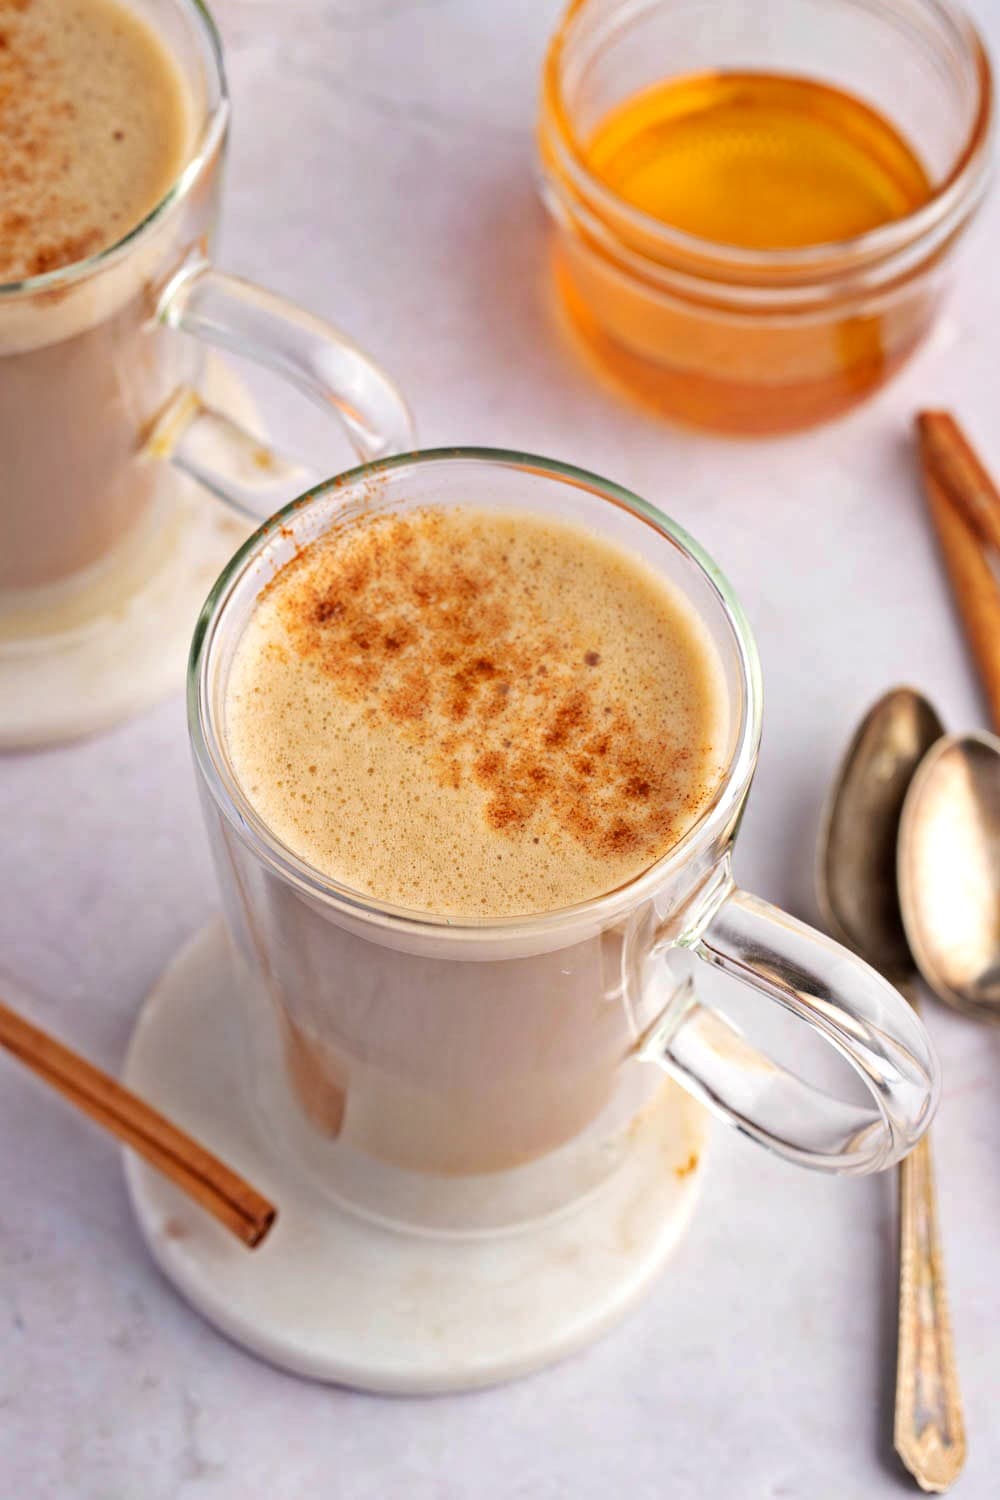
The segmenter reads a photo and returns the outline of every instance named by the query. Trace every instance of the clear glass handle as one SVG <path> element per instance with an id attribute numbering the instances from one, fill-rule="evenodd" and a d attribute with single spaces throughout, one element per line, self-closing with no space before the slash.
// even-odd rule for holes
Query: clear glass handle
<path id="1" fill-rule="evenodd" d="M 216 347 L 251 358 L 283 376 L 342 423 L 361 461 L 366 461 L 415 447 L 414 427 L 407 405 L 393 382 L 357 345 L 329 324 L 284 299 L 198 260 L 185 266 L 166 287 L 156 313 L 161 322 Z M 175 396 L 159 420 L 146 448 L 152 456 L 166 459 L 243 514 L 260 521 L 317 483 L 321 477 L 253 436 L 226 415 L 206 405 L 196 391 L 184 389 Z"/>
<path id="2" fill-rule="evenodd" d="M 778 1154 L 805 1166 L 833 1172 L 858 1174 L 881 1170 L 900 1160 L 926 1131 L 937 1105 L 940 1085 L 939 1067 L 922 1023 L 901 995 L 871 967 L 842 946 L 775 907 L 737 888 L 726 874 L 712 916 L 693 933 L 665 937 L 664 948 L 682 947 L 751 987 L 808 1023 L 851 1065 L 872 1095 L 869 1107 L 853 1105 L 816 1088 L 754 1047 L 726 1016 L 699 1003 L 691 980 L 682 985 L 642 1046 L 642 1056 L 655 1061 L 728 1122 Z"/>

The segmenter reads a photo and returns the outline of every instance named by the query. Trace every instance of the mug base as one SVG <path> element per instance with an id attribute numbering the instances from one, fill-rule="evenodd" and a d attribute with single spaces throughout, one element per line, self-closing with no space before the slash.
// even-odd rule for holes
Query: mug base
<path id="1" fill-rule="evenodd" d="M 577 1351 L 617 1321 L 653 1282 L 688 1225 L 703 1175 L 709 1116 L 697 1102 L 669 1080 L 636 1122 L 632 1146 L 620 1169 L 598 1191 L 565 1213 L 510 1234 L 468 1240 L 396 1231 L 365 1220 L 317 1194 L 307 1178 L 289 1174 L 254 1123 L 242 1083 L 246 1052 L 224 932 L 215 922 L 193 940 L 168 967 L 145 1001 L 126 1058 L 123 1080 L 219 1154 L 278 1205 L 278 1220 L 265 1242 L 251 1254 L 138 1157 L 125 1153 L 125 1170 L 132 1203 L 149 1250 L 168 1279 L 207 1320 L 247 1350 L 293 1373 L 377 1393 L 432 1394 L 490 1386 L 525 1374 Z"/>
<path id="2" fill-rule="evenodd" d="M 173 469 L 159 528 L 142 549 L 153 561 L 138 578 L 122 583 L 109 576 L 86 613 L 71 626 L 0 639 L 0 750 L 28 749 L 72 740 L 107 729 L 182 688 L 195 621 L 217 575 L 253 527 Z M 211 356 L 205 365 L 205 399 L 254 431 L 261 431 L 258 413 L 246 387 L 220 360 Z"/>

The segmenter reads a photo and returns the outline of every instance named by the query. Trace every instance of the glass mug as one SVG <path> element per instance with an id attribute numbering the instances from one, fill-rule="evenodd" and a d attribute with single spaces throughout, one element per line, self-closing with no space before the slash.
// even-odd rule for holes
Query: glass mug
<path id="1" fill-rule="evenodd" d="M 256 521 L 299 493 L 314 479 L 263 445 L 198 395 L 206 343 L 246 355 L 276 370 L 343 422 L 359 458 L 368 459 L 413 445 L 407 406 L 387 377 L 343 335 L 298 307 L 211 267 L 206 256 L 217 218 L 229 109 L 220 40 L 207 10 L 196 0 L 124 0 L 153 27 L 171 54 L 190 93 L 195 121 L 190 157 L 167 194 L 145 219 L 119 242 L 85 260 L 0 288 L 0 637 L 14 642 L 78 623 L 113 602 L 114 591 L 155 561 L 175 498 L 168 467 L 176 466 Z"/>
<path id="2" fill-rule="evenodd" d="M 265 524 L 239 551 L 217 581 L 196 629 L 189 672 L 189 725 L 201 799 L 221 888 L 238 996 L 247 1021 L 254 1106 L 270 1138 L 333 1197 L 384 1222 L 430 1230 L 490 1231 L 555 1210 L 601 1182 L 627 1154 L 630 1129 L 670 1075 L 747 1135 L 796 1163 L 837 1172 L 869 1173 L 898 1161 L 926 1129 L 938 1100 L 938 1069 L 926 1035 L 912 1008 L 873 970 L 842 946 L 733 885 L 731 849 L 757 758 L 761 721 L 761 684 L 755 647 L 741 608 L 713 563 L 679 527 L 638 497 L 594 475 L 542 458 L 487 449 L 450 449 L 405 455 L 369 464 L 317 488 Z M 723 781 L 694 827 L 659 861 L 622 888 L 563 910 L 484 923 L 395 908 L 319 874 L 275 838 L 239 789 L 227 749 L 224 706 L 227 675 L 241 631 L 263 587 L 300 546 L 357 513 L 468 505 L 572 518 L 640 553 L 689 599 L 724 668 L 730 714 Z M 839 1100 L 778 1065 L 696 997 L 692 975 L 704 964 L 717 966 L 814 1028 L 853 1068 L 871 1095 L 865 1107 Z"/>
<path id="3" fill-rule="evenodd" d="M 543 74 L 539 137 L 542 194 L 553 221 L 556 282 L 574 329 L 603 372 L 656 411 L 697 426 L 731 433 L 764 434 L 809 427 L 854 406 L 891 378 L 925 338 L 939 310 L 951 273 L 955 248 L 982 199 L 988 180 L 993 107 L 990 62 L 974 26 L 951 0 L 770 0 L 763 6 L 736 0 L 573 0 L 550 44 Z M 710 242 L 655 219 L 609 189 L 587 164 L 586 147 L 595 130 L 614 109 L 665 78 L 726 72 L 776 74 L 824 82 L 868 103 L 892 122 L 919 158 L 932 184 L 929 200 L 906 216 L 846 240 L 796 249 L 760 249 Z"/>

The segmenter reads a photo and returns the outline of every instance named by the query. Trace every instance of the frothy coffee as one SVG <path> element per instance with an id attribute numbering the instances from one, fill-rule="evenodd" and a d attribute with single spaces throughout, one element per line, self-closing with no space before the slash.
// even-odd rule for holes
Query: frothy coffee
<path id="1" fill-rule="evenodd" d="M 462 507 L 369 515 L 335 527 L 288 563 L 260 597 L 235 653 L 226 688 L 225 732 L 236 776 L 263 821 L 282 842 L 321 873 L 381 901 L 435 913 L 484 919 L 554 910 L 615 889 L 659 859 L 690 828 L 719 782 L 726 723 L 721 673 L 712 648 L 688 606 L 642 559 L 573 522 Z"/>
<path id="2" fill-rule="evenodd" d="M 154 320 L 157 289 L 207 231 L 218 154 L 205 159 L 197 186 L 122 257 L 64 285 L 37 288 L 30 278 L 78 263 L 122 239 L 157 205 L 183 170 L 202 124 L 182 64 L 146 21 L 113 0 L 0 0 L 0 284 L 0 573 L 0 638 L 15 638 L 89 618 L 115 595 L 114 579 L 132 575 L 149 552 L 158 517 L 162 471 L 141 458 L 151 425 L 171 395 L 197 373 L 197 356 Z"/>
<path id="3" fill-rule="evenodd" d="M 152 30 L 137 16 L 112 0 L 0 0 L 0 283 L 33 277 L 83 259 L 118 241 L 146 217 L 167 192 L 184 165 L 192 129 L 188 96 L 176 64 Z"/>

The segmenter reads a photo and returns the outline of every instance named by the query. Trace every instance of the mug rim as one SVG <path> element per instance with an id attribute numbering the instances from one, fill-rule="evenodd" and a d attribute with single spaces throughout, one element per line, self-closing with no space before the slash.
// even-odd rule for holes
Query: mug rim
<path id="1" fill-rule="evenodd" d="M 934 231 L 943 222 L 950 223 L 967 202 L 977 203 L 989 165 L 993 104 L 993 70 L 980 31 L 965 9 L 953 0 L 917 0 L 946 23 L 959 40 L 976 76 L 976 91 L 971 123 L 948 171 L 923 205 L 898 219 L 847 238 L 798 247 L 761 249 L 714 241 L 674 227 L 636 207 L 607 186 L 589 169 L 564 97 L 562 72 L 565 54 L 580 16 L 585 12 L 591 0 L 571 0 L 549 42 L 542 69 L 542 139 L 550 117 L 555 147 L 576 186 L 581 184 L 603 211 L 617 216 L 648 239 L 687 258 L 739 274 L 811 271 L 822 278 L 830 262 L 855 257 L 863 263 L 889 257 Z"/>
<path id="2" fill-rule="evenodd" d="M 239 838 L 265 867 L 312 899 L 380 928 L 474 942 L 538 935 L 595 923 L 602 926 L 649 898 L 678 867 L 695 857 L 730 826 L 746 795 L 756 764 L 762 726 L 762 681 L 757 647 L 746 616 L 728 580 L 705 550 L 678 523 L 628 489 L 576 465 L 520 451 L 477 446 L 459 446 L 415 451 L 374 460 L 320 483 L 275 513 L 240 546 L 213 585 L 196 623 L 189 660 L 187 684 L 188 730 L 195 762 L 219 810 Z M 585 901 L 538 913 L 481 919 L 442 915 L 385 902 L 322 874 L 278 839 L 253 807 L 230 772 L 211 701 L 209 673 L 214 648 L 235 590 L 273 541 L 315 504 L 399 470 L 458 461 L 534 472 L 587 491 L 643 521 L 682 552 L 709 583 L 736 642 L 742 685 L 741 717 L 731 752 L 715 793 L 694 824 L 664 855 L 623 885 Z"/>
<path id="3" fill-rule="evenodd" d="M 173 0 L 194 18 L 208 44 L 208 53 L 214 66 L 219 98 L 210 111 L 185 163 L 165 193 L 147 214 L 118 239 L 92 255 L 40 274 L 0 283 L 0 299 L 54 292 L 77 283 L 119 261 L 183 199 L 217 149 L 227 130 L 230 110 L 230 98 L 224 64 L 222 41 L 214 19 L 204 0 Z"/>

